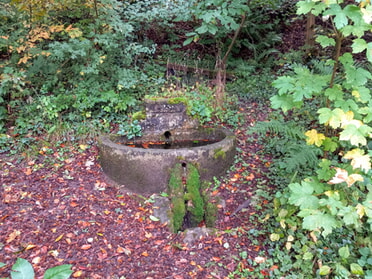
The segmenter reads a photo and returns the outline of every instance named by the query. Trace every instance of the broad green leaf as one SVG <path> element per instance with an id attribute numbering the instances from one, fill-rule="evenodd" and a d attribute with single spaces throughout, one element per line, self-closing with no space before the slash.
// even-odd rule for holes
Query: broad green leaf
<path id="1" fill-rule="evenodd" d="M 323 276 L 323 275 L 327 275 L 330 274 L 331 270 L 331 268 L 327 265 L 323 265 L 319 270 L 319 274 Z"/>
<path id="2" fill-rule="evenodd" d="M 345 114 L 344 111 L 338 108 L 332 110 L 328 108 L 322 108 L 318 110 L 319 116 L 319 120 L 320 124 L 330 125 L 331 127 L 335 129 L 339 127 L 340 127 L 342 118 Z"/>
<path id="3" fill-rule="evenodd" d="M 306 252 L 304 253 L 302 258 L 304 259 L 302 260 L 309 261 L 313 259 L 313 254 L 310 252 Z"/>
<path id="4" fill-rule="evenodd" d="M 311 1 L 300 1 L 296 4 L 297 8 L 297 13 L 298 15 L 305 14 L 309 13 L 314 7 L 316 5 L 315 2 Z"/>
<path id="5" fill-rule="evenodd" d="M 321 146 L 326 137 L 321 133 L 319 133 L 314 129 L 311 130 L 306 132 L 305 135 L 307 137 L 306 141 L 308 145 L 312 145 L 314 144 L 319 147 Z"/>
<path id="6" fill-rule="evenodd" d="M 351 273 L 357 275 L 362 275 L 364 274 L 363 269 L 360 265 L 355 263 L 351 263 L 350 265 Z"/>
<path id="7" fill-rule="evenodd" d="M 281 109 L 285 112 L 296 107 L 299 108 L 300 106 L 301 108 L 302 102 L 296 102 L 294 101 L 292 96 L 286 95 L 274 95 L 274 96 L 270 98 L 271 104 L 271 106 L 275 109 Z"/>
<path id="8" fill-rule="evenodd" d="M 364 103 L 371 101 L 371 93 L 369 88 L 365 87 L 357 87 L 352 91 L 352 95 L 355 97 L 356 101 Z"/>
<path id="9" fill-rule="evenodd" d="M 303 220 L 303 228 L 309 230 L 313 231 L 314 230 L 323 229 L 322 235 L 326 237 L 328 235 L 332 232 L 333 229 L 338 228 L 340 224 L 339 223 L 334 216 L 330 215 L 331 214 L 324 213 L 318 210 L 314 211 L 313 211 L 311 215 L 305 216 Z"/>
<path id="10" fill-rule="evenodd" d="M 318 207 L 319 199 L 315 196 L 313 195 L 314 191 L 314 187 L 312 185 L 313 182 L 302 181 L 302 184 L 296 183 L 291 184 L 290 183 L 289 188 L 291 192 L 289 199 L 289 203 L 300 207 L 300 209 L 315 209 Z"/>
<path id="11" fill-rule="evenodd" d="M 328 10 L 324 12 L 324 15 L 333 15 L 334 17 L 333 21 L 337 29 L 339 30 L 341 29 L 348 24 L 348 19 L 346 15 L 344 10 L 342 10 L 341 6 L 337 4 L 332 4 Z"/>
<path id="12" fill-rule="evenodd" d="M 335 170 L 330 168 L 332 163 L 330 160 L 326 159 L 322 159 L 322 160 L 319 164 L 320 169 L 316 171 L 319 179 L 327 181 L 331 179 L 334 175 L 335 174 Z"/>
<path id="13" fill-rule="evenodd" d="M 355 86 L 362 86 L 366 84 L 368 80 L 372 79 L 372 74 L 368 71 L 362 68 L 348 67 L 349 68 L 345 68 L 346 78 L 347 82 L 352 85 Z"/>
<path id="14" fill-rule="evenodd" d="M 338 143 L 334 141 L 330 138 L 326 137 L 322 144 L 324 148 L 325 152 L 326 151 L 334 152 L 338 147 Z"/>
<path id="15" fill-rule="evenodd" d="M 34 271 L 32 266 L 27 260 L 20 258 L 18 258 L 16 262 L 12 267 L 11 275 L 12 279 L 34 279 Z"/>
<path id="16" fill-rule="evenodd" d="M 73 272 L 71 269 L 72 265 L 59 265 L 61 266 L 56 266 L 52 268 L 47 269 L 45 273 L 43 278 L 46 279 L 68 279 Z"/>
<path id="17" fill-rule="evenodd" d="M 352 46 L 353 52 L 354 53 L 359 53 L 365 50 L 366 48 L 367 50 L 367 42 L 363 39 L 355 39 L 353 42 Z"/>
<path id="18" fill-rule="evenodd" d="M 361 145 L 366 145 L 367 141 L 366 136 L 367 138 L 371 132 L 372 134 L 372 128 L 366 125 L 363 125 L 361 121 L 359 121 L 355 120 L 345 126 L 343 131 L 340 134 L 340 140 L 345 141 L 350 141 L 351 144 L 356 146 Z"/>
<path id="19" fill-rule="evenodd" d="M 183 46 L 189 45 L 192 41 L 193 43 L 194 37 L 190 37 L 183 42 Z"/>
<path id="20" fill-rule="evenodd" d="M 279 96 L 289 92 L 292 92 L 294 88 L 294 81 L 295 81 L 293 77 L 285 76 L 283 76 L 278 78 L 271 84 L 278 89 Z"/>
<path id="21" fill-rule="evenodd" d="M 344 93 L 341 86 L 339 85 L 335 85 L 331 88 L 327 88 L 324 93 L 324 95 L 328 97 L 329 99 L 333 101 L 336 100 L 342 100 L 343 98 Z"/>
<path id="22" fill-rule="evenodd" d="M 340 256 L 341 257 L 345 259 L 346 259 L 350 256 L 350 252 L 348 246 L 343 246 L 345 247 L 341 247 L 338 251 L 338 252 Z"/>
<path id="23" fill-rule="evenodd" d="M 0 262 L 0 268 L 1 268 L 5 266 L 6 266 L 6 264 L 2 262 Z"/>
<path id="24" fill-rule="evenodd" d="M 327 36 L 321 35 L 320 35 L 316 38 L 316 42 L 317 42 L 324 48 L 328 47 L 329 46 L 335 46 L 336 43 L 334 39 Z"/>
<path id="25" fill-rule="evenodd" d="M 359 227 L 359 216 L 357 213 L 355 208 L 351 206 L 346 206 L 348 207 L 343 207 L 339 210 L 338 215 L 343 217 L 343 221 L 345 225 L 354 225 L 355 227 Z"/>

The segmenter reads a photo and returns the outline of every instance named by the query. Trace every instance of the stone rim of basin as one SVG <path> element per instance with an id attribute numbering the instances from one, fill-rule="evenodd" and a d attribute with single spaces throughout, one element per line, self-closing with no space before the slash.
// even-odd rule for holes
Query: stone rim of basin
<path id="1" fill-rule="evenodd" d="M 206 145 L 188 148 L 170 149 L 155 149 L 135 148 L 120 144 L 115 143 L 112 139 L 118 136 L 112 135 L 101 136 L 99 141 L 100 157 L 101 166 L 108 177 L 120 185 L 124 185 L 124 189 L 138 193 L 160 193 L 165 189 L 169 178 L 169 169 L 173 167 L 177 162 L 191 163 L 195 163 L 199 165 L 202 179 L 209 180 L 214 176 L 219 176 L 226 172 L 232 163 L 236 152 L 236 148 L 235 135 L 230 131 L 224 128 L 199 128 L 192 131 L 206 130 L 210 134 L 214 133 L 219 135 L 220 141 Z M 172 135 L 177 135 L 175 131 L 171 131 Z M 190 131 L 182 132 L 188 134 Z"/>

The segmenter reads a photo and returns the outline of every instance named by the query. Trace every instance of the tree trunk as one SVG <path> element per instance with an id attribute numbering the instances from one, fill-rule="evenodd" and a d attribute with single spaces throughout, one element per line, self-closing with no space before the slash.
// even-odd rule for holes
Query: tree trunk
<path id="1" fill-rule="evenodd" d="M 308 13 L 307 17 L 306 30 L 306 34 L 305 45 L 311 48 L 314 47 L 314 43 L 315 43 L 314 39 L 315 33 L 314 29 L 315 25 L 315 17 L 313 14 L 309 13 Z"/>

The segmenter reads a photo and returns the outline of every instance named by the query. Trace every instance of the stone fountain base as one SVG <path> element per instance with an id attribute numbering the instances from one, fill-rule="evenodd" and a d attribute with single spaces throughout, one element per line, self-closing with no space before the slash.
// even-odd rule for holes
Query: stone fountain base
<path id="1" fill-rule="evenodd" d="M 103 136 L 99 139 L 100 160 L 101 166 L 106 175 L 125 189 L 136 193 L 158 193 L 166 191 L 170 176 L 170 171 L 178 162 L 184 165 L 191 164 L 197 166 L 202 180 L 210 180 L 215 176 L 217 177 L 225 173 L 232 163 L 236 152 L 235 136 L 230 131 L 220 128 L 198 128 L 200 129 L 177 130 L 167 131 L 159 135 L 146 135 L 140 138 L 129 140 L 124 137 L 115 135 Z M 187 140 L 195 142 L 204 141 L 212 142 L 203 146 L 169 149 L 150 149 L 127 146 L 133 144 L 146 142 L 150 142 L 168 141 L 170 138 L 172 142 Z"/>

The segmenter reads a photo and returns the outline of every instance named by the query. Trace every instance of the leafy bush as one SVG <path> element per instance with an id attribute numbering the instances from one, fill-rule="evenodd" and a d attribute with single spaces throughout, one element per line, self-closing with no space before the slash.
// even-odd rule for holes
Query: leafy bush
<path id="1" fill-rule="evenodd" d="M 295 65 L 290 67 L 287 75 L 277 78 L 273 84 L 279 93 L 271 98 L 272 106 L 287 112 L 295 109 L 306 110 L 310 100 L 317 100 L 317 113 L 318 117 L 305 134 L 307 144 L 321 152 L 316 167 L 291 181 L 289 185 L 277 185 L 272 214 L 276 217 L 270 229 L 270 254 L 273 258 L 265 264 L 269 265 L 278 264 L 279 268 L 269 271 L 276 276 L 284 276 L 288 278 L 320 278 L 324 276 L 335 278 L 372 278 L 372 244 L 370 236 L 372 215 L 371 160 L 370 140 L 372 136 L 371 99 L 370 83 L 372 75 L 353 59 L 353 55 L 346 49 L 341 54 L 341 48 L 344 38 L 349 37 L 352 43 L 351 48 L 354 53 L 362 52 L 367 49 L 367 58 L 371 63 L 370 46 L 363 38 L 364 32 L 371 29 L 370 18 L 365 16 L 365 9 L 371 9 L 369 2 L 362 5 L 346 4 L 341 7 L 337 1 L 324 2 L 314 1 L 298 1 L 298 14 L 312 13 L 329 17 L 333 22 L 333 37 L 318 36 L 316 40 L 322 47 L 330 47 L 334 49 L 334 59 L 328 59 L 324 62 L 316 62 L 311 65 Z"/>

